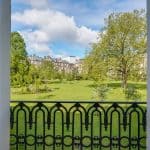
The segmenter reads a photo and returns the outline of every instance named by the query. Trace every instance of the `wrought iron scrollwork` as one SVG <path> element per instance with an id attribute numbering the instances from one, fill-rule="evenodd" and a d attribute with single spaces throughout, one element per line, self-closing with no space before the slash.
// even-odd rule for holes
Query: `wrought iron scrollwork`
<path id="1" fill-rule="evenodd" d="M 37 150 L 46 150 L 50 149 L 55 150 L 77 150 L 75 149 L 85 150 L 83 149 L 90 150 L 131 150 L 133 149 L 138 150 L 142 150 L 146 149 L 146 103 L 142 102 L 87 102 L 73 102 L 69 101 L 63 102 L 59 102 L 35 101 L 33 102 L 29 101 L 23 102 L 15 101 L 11 102 L 10 113 L 10 126 L 11 130 L 10 139 L 11 150 L 28 150 L 32 149 Z"/>

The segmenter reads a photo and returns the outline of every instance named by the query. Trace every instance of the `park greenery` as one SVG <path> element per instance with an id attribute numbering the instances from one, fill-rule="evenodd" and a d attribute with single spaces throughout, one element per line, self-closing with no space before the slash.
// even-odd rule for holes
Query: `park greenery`
<path id="1" fill-rule="evenodd" d="M 143 63 L 146 57 L 146 19 L 144 10 L 135 10 L 134 12 L 122 13 L 112 13 L 105 21 L 105 26 L 99 33 L 98 41 L 96 43 L 92 43 L 91 48 L 86 55 L 83 62 L 83 67 L 81 73 L 74 71 L 70 73 L 62 72 L 58 71 L 54 66 L 52 62 L 45 59 L 42 60 L 41 64 L 37 65 L 31 63 L 28 56 L 24 39 L 18 32 L 12 32 L 11 35 L 11 99 L 14 100 L 73 100 L 81 101 L 79 100 L 107 101 L 105 100 L 114 101 L 118 100 L 121 101 L 146 101 L 146 69 Z M 50 134 L 54 130 L 48 130 L 44 131 L 42 127 L 44 128 L 42 118 L 43 114 L 43 110 L 38 112 L 37 125 L 33 125 L 33 127 L 29 129 L 24 126 L 24 121 L 26 114 L 19 108 L 16 112 L 21 114 L 17 119 L 19 125 L 17 130 L 16 126 L 11 130 L 11 134 L 16 135 L 14 134 L 22 135 L 26 132 L 31 137 L 35 131 L 34 126 L 40 135 L 42 133 Z M 140 132 L 140 136 L 146 136 L 141 127 L 139 133 L 138 129 L 138 124 L 134 123 L 140 120 L 133 112 L 132 118 L 131 129 L 132 134 L 135 138 Z M 118 135 L 118 114 L 113 112 L 113 119 L 112 124 L 113 128 L 112 135 Z M 61 134 L 61 112 L 58 110 L 56 128 L 56 134 Z M 75 114 L 76 135 L 81 135 L 78 129 L 78 125 L 80 125 L 80 113 Z M 93 136 L 97 137 L 97 131 L 99 131 L 99 119 L 94 119 L 93 129 L 94 133 Z M 109 127 L 107 131 L 103 125 L 102 128 L 102 133 L 106 136 L 110 137 Z M 121 135 L 124 137 L 129 137 L 128 128 L 125 132 L 121 130 Z M 83 135 L 90 135 L 91 133 L 83 128 Z M 65 130 L 64 134 L 68 135 L 72 134 L 71 130 Z M 34 138 L 27 138 L 29 143 L 34 143 Z M 18 144 L 19 149 L 23 149 L 25 148 L 23 144 Z M 27 146 L 27 149 L 34 149 L 35 145 L 31 146 Z M 38 149 L 42 149 L 42 145 L 38 144 Z M 11 146 L 11 150 L 16 149 L 16 146 Z M 140 144 L 145 144 L 145 138 Z M 14 143 L 12 136 L 9 140 Z M 107 144 L 108 142 L 104 140 L 103 142 Z M 67 103 L 66 107 L 70 107 Z M 125 105 L 123 109 L 127 109 Z M 110 114 L 108 114 L 108 118 L 110 118 Z M 60 147 L 55 148 L 60 150 Z M 125 140 L 124 143 L 129 142 Z M 94 117 L 97 117 L 95 113 Z M 49 147 L 45 148 L 49 150 Z"/>
<path id="2" fill-rule="evenodd" d="M 73 71 L 70 73 L 62 71 L 60 72 L 59 70 L 55 69 L 54 65 L 51 61 L 44 58 L 43 59 L 40 64 L 32 64 L 29 59 L 26 49 L 25 41 L 24 40 L 22 36 L 17 32 L 12 32 L 11 35 L 11 85 L 15 87 L 19 87 L 26 86 L 32 84 L 37 84 L 37 83 L 41 84 L 53 79 L 58 79 L 61 81 L 64 79 L 69 80 L 69 81 L 77 79 L 75 78 L 79 78 L 78 76 L 78 72 Z"/>
<path id="3" fill-rule="evenodd" d="M 141 80 L 145 80 L 146 74 L 144 67 L 142 64 L 146 56 L 146 28 L 145 11 L 143 10 L 140 11 L 136 10 L 134 12 L 118 13 L 113 13 L 109 15 L 109 16 L 105 21 L 105 26 L 102 32 L 99 33 L 99 37 L 98 42 L 93 44 L 91 49 L 87 55 L 85 61 L 85 69 L 87 73 L 87 76 L 89 76 L 95 80 L 105 80 L 109 79 L 120 80 L 122 81 L 122 87 L 125 88 L 127 87 L 127 81 L 130 80 L 138 81 Z"/>
<path id="4" fill-rule="evenodd" d="M 39 66 L 31 63 L 28 56 L 26 49 L 26 45 L 24 40 L 22 36 L 17 32 L 11 32 L 11 77 L 12 95 L 12 99 L 68 99 L 72 100 L 87 99 L 98 99 L 103 100 L 107 99 L 111 100 L 122 99 L 131 99 L 133 100 L 146 99 L 145 94 L 146 87 L 145 83 L 146 77 L 146 69 L 144 64 L 146 57 L 146 18 L 144 10 L 136 10 L 132 12 L 116 13 L 111 13 L 105 21 L 105 26 L 99 33 L 98 39 L 96 43 L 92 43 L 90 50 L 87 53 L 84 59 L 82 66 L 82 72 L 73 71 L 69 73 L 62 71 L 58 71 L 54 66 L 52 62 L 44 58 Z"/>

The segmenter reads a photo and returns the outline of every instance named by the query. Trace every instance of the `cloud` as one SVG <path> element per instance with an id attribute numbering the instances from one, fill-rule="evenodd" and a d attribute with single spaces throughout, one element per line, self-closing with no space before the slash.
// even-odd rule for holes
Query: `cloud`
<path id="1" fill-rule="evenodd" d="M 28 5 L 26 6 L 31 6 L 32 8 L 36 8 L 41 9 L 49 7 L 49 1 L 47 0 L 13 0 L 14 3 Z"/>
<path id="2" fill-rule="evenodd" d="M 19 31 L 19 32 L 23 37 L 24 38 L 26 43 L 27 49 L 30 53 L 34 54 L 39 53 L 37 54 L 44 55 L 51 54 L 52 52 L 51 48 L 49 46 L 48 41 L 46 37 L 46 35 L 43 35 L 45 34 L 39 31 L 35 31 L 25 30 L 23 31 Z"/>
<path id="3" fill-rule="evenodd" d="M 49 4 L 48 0 L 25 0 L 26 2 L 30 4 L 33 8 L 45 8 L 49 6 Z"/>
<path id="4" fill-rule="evenodd" d="M 22 12 L 18 12 L 13 14 L 12 17 L 12 22 L 16 23 L 20 23 L 25 26 L 26 26 L 27 29 L 20 31 L 21 33 L 24 37 L 28 44 L 33 45 L 29 47 L 41 51 L 43 51 L 45 47 L 45 51 L 49 51 L 49 44 L 57 41 L 65 42 L 71 44 L 76 44 L 80 45 L 84 47 L 88 47 L 89 43 L 94 43 L 97 39 L 97 32 L 91 29 L 84 26 L 78 26 L 75 21 L 73 16 L 68 16 L 61 12 L 55 11 L 48 9 L 43 10 L 39 9 L 29 9 Z"/>
<path id="5" fill-rule="evenodd" d="M 79 28 L 78 27 L 77 34 L 77 39 L 76 39 L 80 44 L 85 45 L 90 44 L 97 41 L 97 37 L 98 33 L 97 32 L 90 29 L 84 26 L 83 26 Z"/>
<path id="6" fill-rule="evenodd" d="M 81 0 L 83 1 L 75 0 L 77 1 L 71 0 L 62 0 L 58 2 L 55 1 L 57 0 L 49 0 L 51 5 L 50 6 L 51 9 L 56 9 L 54 10 L 62 11 L 66 14 L 70 14 L 74 16 L 75 20 L 81 24 L 90 27 L 92 26 L 98 28 L 96 29 L 100 29 L 104 24 L 104 18 L 108 18 L 106 17 L 111 13 L 115 11 L 132 11 L 135 9 L 147 8 L 146 7 L 146 0 L 105 0 Z"/>
<path id="7" fill-rule="evenodd" d="M 83 47 L 83 54 L 85 49 L 88 49 L 90 43 L 97 41 L 97 34 L 99 29 L 104 26 L 104 18 L 107 18 L 109 14 L 113 12 L 132 11 L 136 9 L 146 8 L 146 0 L 92 0 L 82 1 L 76 0 L 78 1 L 70 0 L 57 0 L 59 1 L 53 0 L 13 0 L 13 2 L 26 5 L 25 10 L 21 10 L 12 14 L 12 24 L 16 26 L 19 25 L 21 31 L 20 32 L 24 37 L 27 44 L 28 51 L 44 53 L 54 53 L 51 48 L 52 43 L 65 43 L 64 45 L 68 44 L 72 46 L 76 45 L 78 47 Z M 65 47 L 61 48 L 65 50 Z"/>

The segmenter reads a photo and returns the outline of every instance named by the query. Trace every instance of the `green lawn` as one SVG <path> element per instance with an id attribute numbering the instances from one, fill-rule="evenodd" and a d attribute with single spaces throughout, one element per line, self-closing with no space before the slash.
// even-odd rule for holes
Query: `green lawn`
<path id="1" fill-rule="evenodd" d="M 49 91 L 45 92 L 39 92 L 32 94 L 21 94 L 21 88 L 11 88 L 11 99 L 14 100 L 99 100 L 99 99 L 94 93 L 94 86 L 93 81 L 85 80 L 81 80 L 83 81 L 70 81 L 56 82 L 52 82 L 45 85 L 48 87 Z M 110 89 L 109 88 L 106 99 L 111 101 L 122 100 L 120 101 L 126 100 L 125 96 L 121 87 L 121 82 L 117 81 L 113 81 L 115 82 L 109 82 L 108 85 Z M 140 82 L 136 83 L 132 82 L 129 82 L 129 85 L 134 85 L 137 89 L 141 96 L 141 100 L 144 101 L 146 101 L 146 83 L 144 82 Z M 39 87 L 42 88 L 45 86 L 44 84 Z"/>
<path id="2" fill-rule="evenodd" d="M 11 99 L 14 100 L 80 100 L 97 100 L 99 99 L 94 96 L 94 86 L 93 81 L 63 81 L 62 83 L 58 82 L 52 82 L 46 85 L 48 88 L 48 92 L 37 92 L 37 94 L 21 94 L 21 88 L 11 88 Z M 106 99 L 110 101 L 116 101 L 118 100 L 123 101 L 127 101 L 121 87 L 121 83 L 116 81 L 114 82 L 109 82 L 108 86 L 110 89 L 108 92 L 107 98 Z M 43 129 L 43 124 L 45 127 L 45 133 L 46 135 L 50 134 L 53 135 L 53 124 L 52 124 L 50 129 L 47 129 L 47 125 L 42 123 L 43 119 L 42 119 L 40 114 L 38 114 L 38 118 L 37 135 L 43 135 L 44 130 Z M 105 136 L 110 136 L 110 126 L 108 126 L 108 130 L 106 131 L 103 124 L 101 127 L 99 124 L 99 119 L 94 118 L 96 119 L 93 125 L 93 136 L 99 136 L 98 132 L 100 127 L 102 128 L 102 135 Z M 142 101 L 146 101 L 146 83 L 142 82 L 135 83 L 133 82 L 129 82 L 130 85 L 135 85 L 138 91 L 141 95 L 141 99 Z M 131 135 L 132 137 L 136 137 L 138 133 L 137 134 L 138 128 L 136 123 L 137 121 L 137 116 L 133 114 L 132 120 Z M 114 115 L 112 124 L 113 128 L 112 133 L 113 137 L 118 135 L 118 126 L 117 124 L 118 120 L 116 115 Z M 19 119 L 18 134 L 24 135 L 25 134 L 23 116 L 21 116 L 17 119 Z M 75 135 L 78 136 L 80 135 L 80 129 L 79 115 L 78 112 L 75 116 Z M 60 114 L 58 112 L 58 116 L 55 119 L 57 120 L 56 127 L 56 135 L 61 135 L 61 127 L 62 127 Z M 129 136 L 129 129 L 128 127 L 126 131 L 123 130 L 123 126 L 121 124 L 121 136 Z M 33 128 L 31 129 L 27 125 L 27 134 L 31 134 L 34 135 L 35 133 L 35 126 L 33 123 Z M 67 135 L 71 135 L 72 133 L 72 126 L 70 123 L 70 130 L 66 130 L 66 124 L 64 127 L 64 134 Z M 89 124 L 89 129 L 87 132 L 84 127 L 83 129 L 83 136 L 91 136 L 90 125 Z M 145 132 L 143 130 L 141 126 L 140 128 L 140 136 L 145 136 Z M 35 149 L 35 145 L 31 146 L 27 146 L 27 150 L 31 150 Z M 14 127 L 11 131 L 12 134 L 16 134 L 16 125 L 14 125 Z M 19 150 L 24 150 L 24 148 L 23 144 L 19 144 L 18 146 Z M 34 143 L 34 139 L 31 137 L 29 137 L 28 140 L 29 143 Z M 36 145 L 38 150 L 43 150 L 42 146 L 44 145 Z M 44 148 L 45 150 L 52 149 L 53 149 L 53 147 L 47 146 Z M 60 147 L 55 146 L 55 150 L 62 150 L 62 149 L 61 145 Z M 106 141 L 104 139 L 103 143 L 107 145 L 109 142 L 107 138 Z M 141 145 L 145 145 L 145 139 L 141 140 Z M 73 148 L 69 147 L 64 147 L 64 150 L 70 150 Z M 68 110 L 71 106 L 67 104 L 64 105 Z M 11 146 L 11 150 L 16 150 L 16 146 Z M 51 138 L 48 138 L 48 143 L 52 143 Z M 71 143 L 71 141 L 66 138 L 66 143 Z M 125 138 L 122 142 L 126 145 L 127 142 Z M 40 86 L 41 90 L 45 86 L 44 84 Z M 103 150 L 108 150 L 111 148 L 104 148 L 103 146 Z M 84 142 L 88 144 L 88 139 L 86 140 L 86 138 Z M 84 147 L 85 150 L 89 150 L 92 148 L 86 148 Z M 120 150 L 125 150 L 130 148 L 123 148 Z M 137 148 L 131 148 L 131 150 L 137 150 Z M 93 150 L 97 150 L 97 148 L 93 147 Z M 113 150 L 118 150 L 118 148 L 113 148 Z M 11 138 L 11 141 L 16 140 L 13 138 Z M 52 117 L 52 121 L 53 119 L 55 117 Z M 140 120 L 142 119 L 140 116 Z M 77 150 L 78 148 L 74 149 Z M 142 149 L 145 150 L 145 148 Z M 126 105 L 125 108 L 126 110 Z"/>

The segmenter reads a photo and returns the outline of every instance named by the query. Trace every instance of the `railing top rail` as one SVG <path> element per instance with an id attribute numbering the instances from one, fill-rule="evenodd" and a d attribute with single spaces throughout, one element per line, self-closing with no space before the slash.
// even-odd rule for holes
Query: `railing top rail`
<path id="1" fill-rule="evenodd" d="M 134 101 L 136 102 L 132 101 L 86 101 L 88 100 L 85 101 L 81 100 L 83 101 L 78 100 L 80 101 L 74 100 L 76 101 L 71 100 L 73 101 L 69 100 L 64 100 L 66 101 L 62 100 L 63 101 L 59 100 L 53 101 L 55 100 L 51 101 L 43 100 L 33 100 L 31 101 L 27 100 L 29 101 L 21 100 L 23 101 L 19 100 L 14 100 L 16 101 L 10 101 L 10 103 L 21 103 L 19 102 L 28 103 L 40 103 L 38 102 L 45 103 L 84 103 L 82 104 L 87 103 L 95 103 L 110 104 L 114 103 L 123 104 L 135 104 L 133 103 L 142 104 L 147 104 L 147 102 L 142 102 Z"/>

